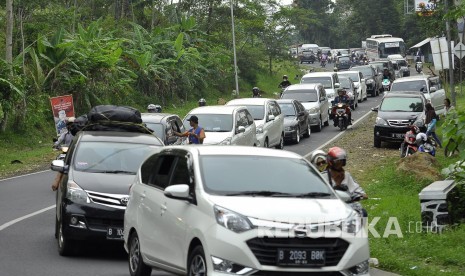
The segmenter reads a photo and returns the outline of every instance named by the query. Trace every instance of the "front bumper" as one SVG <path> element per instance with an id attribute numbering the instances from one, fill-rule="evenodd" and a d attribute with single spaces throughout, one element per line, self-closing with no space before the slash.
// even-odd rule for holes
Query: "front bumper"
<path id="1" fill-rule="evenodd" d="M 407 131 L 409 131 L 409 127 L 395 127 L 389 126 L 375 125 L 374 130 L 374 136 L 382 141 L 395 142 L 401 142 L 404 140 L 404 136 Z"/>
<path id="2" fill-rule="evenodd" d="M 311 113 L 313 114 L 309 114 L 309 119 L 311 127 L 312 126 L 319 126 L 320 124 L 320 117 L 319 113 Z"/>
<path id="3" fill-rule="evenodd" d="M 63 210 L 61 219 L 63 226 L 64 235 L 68 238 L 74 240 L 118 241 L 123 241 L 123 236 L 113 232 L 114 231 L 121 231 L 123 234 L 124 220 L 124 209 L 118 209 L 93 203 L 85 204 L 78 204 L 67 200 L 63 205 Z M 112 235 L 107 235 L 108 231 L 110 231 Z M 77 224 L 72 222 L 77 220 Z"/>

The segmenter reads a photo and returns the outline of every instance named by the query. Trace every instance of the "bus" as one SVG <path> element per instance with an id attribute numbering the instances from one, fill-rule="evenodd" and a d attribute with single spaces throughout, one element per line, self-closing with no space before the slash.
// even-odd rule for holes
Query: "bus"
<path id="1" fill-rule="evenodd" d="M 369 60 L 376 60 L 386 58 L 390 55 L 399 54 L 405 57 L 406 51 L 406 47 L 403 38 L 394 37 L 388 34 L 384 34 L 382 35 L 373 35 L 369 38 L 366 39 L 366 46 L 367 56 Z"/>

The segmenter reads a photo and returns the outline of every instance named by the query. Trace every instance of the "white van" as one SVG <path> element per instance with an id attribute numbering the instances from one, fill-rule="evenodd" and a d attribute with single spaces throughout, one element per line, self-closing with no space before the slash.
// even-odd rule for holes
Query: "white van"
<path id="1" fill-rule="evenodd" d="M 316 44 L 302 44 L 301 49 L 303 51 L 312 51 L 316 54 L 318 52 L 319 48 L 320 47 Z"/>

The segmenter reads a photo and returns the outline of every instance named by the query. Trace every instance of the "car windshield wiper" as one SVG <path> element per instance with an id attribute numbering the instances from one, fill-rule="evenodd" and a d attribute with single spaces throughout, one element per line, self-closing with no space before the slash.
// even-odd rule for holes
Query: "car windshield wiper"
<path id="1" fill-rule="evenodd" d="M 246 195 L 255 196 L 289 196 L 291 197 L 295 195 L 287 193 L 272 191 L 242 191 L 244 192 L 239 192 L 226 194 L 226 196 L 238 196 L 243 195 L 248 196 Z"/>
<path id="2" fill-rule="evenodd" d="M 136 173 L 136 172 L 121 170 L 104 170 L 106 171 L 101 171 L 101 173 L 105 173 L 118 174 L 131 174 L 135 175 Z"/>
<path id="3" fill-rule="evenodd" d="M 307 197 L 311 198 L 328 197 L 332 195 L 333 194 L 322 192 L 309 192 L 311 193 L 306 193 L 294 195 L 297 197 Z"/>

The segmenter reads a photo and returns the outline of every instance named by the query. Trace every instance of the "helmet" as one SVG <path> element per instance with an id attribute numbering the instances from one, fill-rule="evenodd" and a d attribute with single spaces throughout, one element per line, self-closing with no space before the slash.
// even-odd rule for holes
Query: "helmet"
<path id="1" fill-rule="evenodd" d="M 327 154 L 326 159 L 329 166 L 333 166 L 335 161 L 342 160 L 343 162 L 343 166 L 347 165 L 346 164 L 347 154 L 345 150 L 339 147 L 333 147 L 331 148 L 330 148 Z"/>
<path id="2" fill-rule="evenodd" d="M 283 79 L 286 78 L 284 79 L 288 79 L 288 76 L 287 75 L 283 75 Z"/>
<path id="3" fill-rule="evenodd" d="M 198 101 L 198 105 L 201 106 L 206 106 L 206 100 L 203 98 L 202 98 Z"/>
<path id="4" fill-rule="evenodd" d="M 424 133 L 418 133 L 416 137 L 416 143 L 418 144 L 422 144 L 427 141 L 427 135 Z"/>
<path id="5" fill-rule="evenodd" d="M 148 112 L 151 113 L 159 113 L 163 110 L 162 109 L 160 105 L 149 104 L 147 108 Z"/>
<path id="6" fill-rule="evenodd" d="M 254 87 L 252 90 L 254 96 L 260 95 L 259 94 L 259 88 L 258 87 Z"/>
<path id="7" fill-rule="evenodd" d="M 313 165 L 319 169 L 319 171 L 324 171 L 324 170 L 326 167 L 326 154 L 324 151 L 320 150 L 314 150 L 316 151 L 312 152 L 310 159 L 310 161 Z M 322 161 L 324 162 L 321 162 Z"/>

